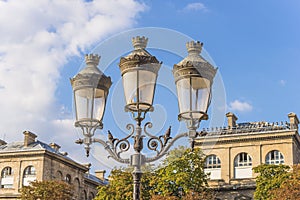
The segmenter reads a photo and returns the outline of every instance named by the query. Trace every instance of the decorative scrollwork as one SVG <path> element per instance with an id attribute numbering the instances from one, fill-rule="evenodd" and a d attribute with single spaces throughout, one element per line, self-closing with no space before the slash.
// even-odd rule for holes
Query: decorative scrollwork
<path id="1" fill-rule="evenodd" d="M 116 138 L 115 139 L 109 130 L 108 133 L 108 143 L 110 144 L 111 148 L 114 152 L 116 155 L 120 156 L 121 153 L 128 151 L 130 147 L 130 143 L 128 139 L 134 134 L 134 125 L 132 124 L 127 124 L 126 128 L 129 130 L 131 130 L 130 134 L 124 138 L 120 139 Z"/>
<path id="2" fill-rule="evenodd" d="M 157 137 L 151 134 L 147 131 L 147 128 L 152 128 L 153 124 L 151 122 L 147 122 L 144 126 L 144 131 L 147 136 L 152 137 Z"/>
<path id="3" fill-rule="evenodd" d="M 151 138 L 148 141 L 147 145 L 149 150 L 156 151 L 157 155 L 161 153 L 167 144 L 170 139 L 172 139 L 172 137 L 170 137 L 171 131 L 171 125 L 168 129 L 165 134 L 158 137 L 153 135 L 146 131 L 147 127 L 150 128 L 152 127 L 152 123 L 150 122 L 149 122 L 145 124 L 144 129 L 145 134 L 149 136 Z"/>

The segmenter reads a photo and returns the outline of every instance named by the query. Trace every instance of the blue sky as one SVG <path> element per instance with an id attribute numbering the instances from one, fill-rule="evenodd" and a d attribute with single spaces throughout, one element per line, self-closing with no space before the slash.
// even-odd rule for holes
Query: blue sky
<path id="1" fill-rule="evenodd" d="M 126 31 L 137 28 L 154 27 L 170 29 L 204 43 L 204 47 L 218 67 L 225 88 L 227 111 L 232 111 L 238 116 L 239 122 L 252 121 L 285 121 L 289 112 L 300 114 L 298 79 L 300 72 L 300 2 L 296 0 L 286 1 L 281 0 L 251 1 L 230 0 L 226 1 L 211 0 L 203 1 L 136 1 L 130 0 L 116 1 L 94 1 L 88 2 L 77 0 L 72 6 L 66 1 L 27 1 L 21 2 L 14 0 L 10 1 L 0 1 L 0 35 L 2 39 L 0 43 L 0 103 L 2 112 L 0 114 L 0 137 L 8 141 L 21 140 L 23 130 L 30 130 L 36 133 L 41 140 L 58 143 L 75 158 L 84 162 L 90 161 L 83 158 L 83 151 L 72 142 L 81 135 L 73 126 L 72 95 L 69 79 L 77 73 L 83 61 L 84 54 L 95 51 L 105 41 Z M 170 123 L 174 128 L 174 133 L 179 127 L 176 116 L 178 112 L 176 98 L 170 91 L 158 86 L 155 99 L 157 111 L 152 114 L 152 118 L 161 117 L 163 112 L 164 122 L 153 131 L 163 131 Z M 181 60 L 180 56 L 150 48 L 151 53 L 162 59 L 168 67 Z M 109 105 L 104 119 L 105 131 L 111 129 L 118 133 L 122 128 L 114 126 L 114 118 Z M 118 58 L 104 72 L 112 77 L 115 85 L 120 80 L 119 71 L 117 66 Z M 119 103 L 122 110 L 123 103 L 121 99 Z M 179 41 L 170 41 L 171 45 Z M 101 163 L 94 163 L 101 168 Z"/>
<path id="2" fill-rule="evenodd" d="M 240 121 L 263 120 L 269 121 L 278 120 L 286 120 L 286 114 L 292 111 L 297 113 L 299 109 L 297 84 L 299 73 L 299 46 L 300 42 L 299 38 L 300 32 L 299 27 L 300 17 L 299 13 L 300 5 L 299 1 L 203 1 L 199 2 L 189 1 L 163 1 L 165 2 L 155 1 L 151 4 L 151 10 L 141 15 L 140 23 L 146 26 L 161 26 L 171 28 L 187 34 L 196 39 L 203 41 L 206 49 L 210 54 L 218 66 L 223 78 L 225 84 L 228 106 L 232 102 L 238 101 L 249 104 L 253 109 L 233 109 Z M 193 9 L 187 9 L 189 5 L 195 5 Z"/>

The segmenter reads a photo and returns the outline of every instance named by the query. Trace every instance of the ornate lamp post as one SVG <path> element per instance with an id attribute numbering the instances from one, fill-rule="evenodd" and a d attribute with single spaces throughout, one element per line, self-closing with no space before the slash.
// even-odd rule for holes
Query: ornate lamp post
<path id="1" fill-rule="evenodd" d="M 112 158 L 121 163 L 130 164 L 133 168 L 133 175 L 134 185 L 133 200 L 140 200 L 140 182 L 142 174 L 141 168 L 145 163 L 149 163 L 157 160 L 166 154 L 175 141 L 183 137 L 190 137 L 192 144 L 192 148 L 194 139 L 197 135 L 196 129 L 200 126 L 200 121 L 208 119 L 207 110 L 209 106 L 211 97 L 211 88 L 216 71 L 216 69 L 200 56 L 201 50 L 203 44 L 198 42 L 191 42 L 187 43 L 187 47 L 189 55 L 179 63 L 174 66 L 173 72 L 177 89 L 180 114 L 177 119 L 186 121 L 189 132 L 179 134 L 171 139 L 171 127 L 167 130 L 165 134 L 158 137 L 153 135 L 146 130 L 152 127 L 151 122 L 145 123 L 142 130 L 141 123 L 145 118 L 147 112 L 154 111 L 152 106 L 155 90 L 157 77 L 161 64 L 156 58 L 146 51 L 146 47 L 148 39 L 144 37 L 136 37 L 132 39 L 134 49 L 129 55 L 121 58 L 119 66 L 121 71 L 126 103 L 125 110 L 132 113 L 133 117 L 136 121 L 136 127 L 132 124 L 127 124 L 127 129 L 132 131 L 124 138 L 120 139 L 116 138 L 108 131 L 108 139 L 107 141 L 94 137 L 95 130 L 103 128 L 102 120 L 105 109 L 106 100 L 111 83 L 111 79 L 103 74 L 97 67 L 101 58 L 97 55 L 86 55 L 86 67 L 71 79 L 74 95 L 76 114 L 76 119 L 75 126 L 82 129 L 84 138 L 76 141 L 75 143 L 84 144 L 88 157 L 91 144 L 96 142 L 102 144 Z M 147 157 L 142 153 L 144 140 L 149 150 L 157 152 L 154 157 Z M 121 154 L 127 151 L 131 148 L 130 138 L 133 138 L 133 148 L 135 152 L 128 158 L 122 158 Z"/>

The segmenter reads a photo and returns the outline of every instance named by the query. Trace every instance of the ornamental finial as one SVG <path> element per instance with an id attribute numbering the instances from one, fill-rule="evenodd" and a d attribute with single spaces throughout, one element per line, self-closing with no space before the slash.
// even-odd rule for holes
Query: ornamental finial
<path id="1" fill-rule="evenodd" d="M 98 65 L 100 60 L 100 56 L 97 54 L 86 54 L 85 56 L 85 60 L 87 65 L 92 64 L 96 66 Z"/>
<path id="2" fill-rule="evenodd" d="M 139 36 L 132 38 L 132 43 L 135 49 L 145 49 L 147 45 L 148 40 L 149 39 L 144 36 L 141 37 Z"/>
<path id="3" fill-rule="evenodd" d="M 194 42 L 196 41 L 189 41 L 191 42 L 187 42 L 186 45 L 187 50 L 189 54 L 195 54 L 199 55 L 200 54 L 202 49 L 203 43 L 198 41 Z"/>

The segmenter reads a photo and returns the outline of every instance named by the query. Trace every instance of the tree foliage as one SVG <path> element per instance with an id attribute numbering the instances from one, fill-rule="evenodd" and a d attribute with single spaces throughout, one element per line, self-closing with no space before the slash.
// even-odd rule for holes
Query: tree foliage
<path id="1" fill-rule="evenodd" d="M 95 200 L 109 200 L 113 199 L 120 200 L 128 200 L 132 199 L 133 193 L 133 180 L 132 175 L 129 169 L 124 169 L 120 168 L 122 169 L 116 169 L 112 170 L 110 175 L 109 178 L 109 185 L 104 186 L 100 186 L 96 197 Z M 153 175 L 149 172 L 144 172 L 144 173 L 141 180 L 141 194 L 142 198 L 140 199 L 145 200 L 150 199 L 149 186 L 149 181 L 151 175 Z"/>
<path id="2" fill-rule="evenodd" d="M 164 161 L 162 166 L 154 169 L 147 167 L 142 177 L 141 184 L 141 199 L 146 200 L 175 200 L 180 199 L 184 200 L 203 199 L 213 199 L 213 193 L 207 189 L 207 176 L 204 172 L 204 157 L 200 149 L 196 149 L 193 151 L 179 146 L 179 148 L 172 150 Z M 113 169 L 109 178 L 111 180 L 109 185 L 100 187 L 97 195 L 96 200 L 108 200 L 112 199 L 119 200 L 127 200 L 132 199 L 133 193 L 132 176 L 130 169 Z"/>
<path id="3" fill-rule="evenodd" d="M 289 200 L 293 200 L 300 199 L 300 165 L 294 165 L 293 168 L 292 172 L 290 172 L 288 178 L 283 181 L 279 188 L 274 189 L 270 192 L 271 194 L 271 199 L 274 200 L 280 200 L 284 199 Z"/>
<path id="4" fill-rule="evenodd" d="M 205 191 L 208 185 L 207 182 L 208 177 L 204 172 L 204 157 L 200 149 L 196 149 L 193 151 L 188 149 L 184 151 L 181 157 L 172 159 L 168 161 L 165 166 L 161 168 L 156 171 L 157 175 L 153 178 L 151 183 L 152 187 L 152 193 L 161 195 L 162 196 L 175 196 L 177 197 L 184 196 L 190 192 L 194 194 L 200 194 Z"/>
<path id="5" fill-rule="evenodd" d="M 54 199 L 67 200 L 71 200 L 73 196 L 73 188 L 68 184 L 64 182 L 60 181 L 32 181 L 29 186 L 23 186 L 20 192 L 21 192 L 21 199 L 24 200 L 45 200 Z"/>
<path id="6" fill-rule="evenodd" d="M 281 184 L 289 177 L 289 166 L 283 165 L 270 165 L 264 164 L 253 168 L 254 172 L 259 174 L 256 178 L 256 189 L 254 195 L 254 199 L 259 200 L 261 200 L 272 199 L 274 194 L 271 191 L 275 189 L 280 188 Z"/>

